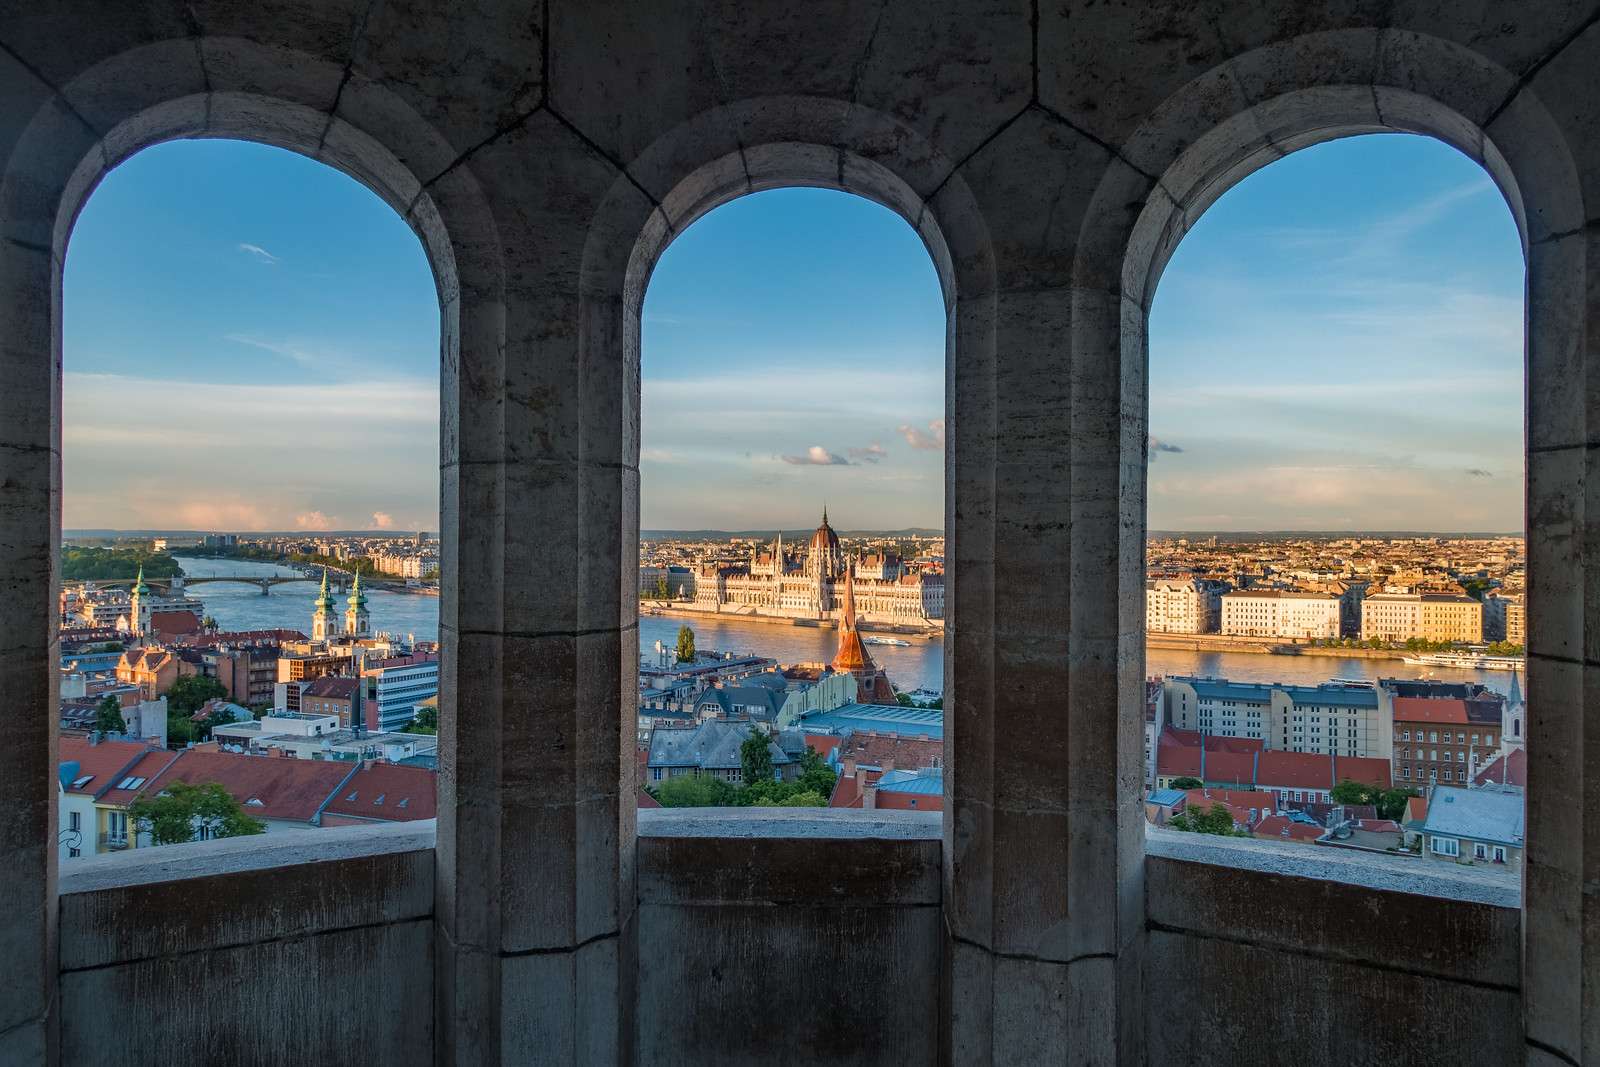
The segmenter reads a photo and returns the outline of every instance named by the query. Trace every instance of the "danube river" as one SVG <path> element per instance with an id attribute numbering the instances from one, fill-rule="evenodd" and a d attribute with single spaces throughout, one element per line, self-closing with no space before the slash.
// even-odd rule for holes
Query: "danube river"
<path id="1" fill-rule="evenodd" d="M 293 629 L 309 634 L 319 580 L 310 578 L 301 583 L 275 585 L 265 597 L 258 586 L 232 583 L 206 583 L 186 588 L 186 594 L 203 602 L 206 610 L 224 630 Z M 373 630 L 429 641 L 437 640 L 439 597 L 374 589 L 365 591 Z M 300 573 L 290 568 L 252 561 L 175 556 L 187 577 L 235 576 L 295 576 Z M 335 612 L 341 616 L 346 606 L 343 596 L 335 596 Z"/>
<path id="2" fill-rule="evenodd" d="M 1154 649 L 1146 652 L 1147 675 L 1205 674 L 1243 681 L 1315 684 L 1332 678 L 1433 677 L 1451 681 L 1477 681 L 1503 692 L 1509 688 L 1513 674 L 1412 666 L 1399 661 L 1331 656 L 1292 656 Z M 786 662 L 831 661 L 838 638 L 835 630 L 734 621 L 647 616 L 639 619 L 640 654 L 651 655 L 656 641 L 675 648 L 678 628 L 686 624 L 695 630 L 698 649 L 754 653 Z M 206 583 L 188 590 L 226 630 L 289 628 L 309 632 L 316 582 L 302 584 L 278 585 L 265 597 L 256 586 Z M 900 689 L 943 690 L 944 650 L 942 641 L 909 637 L 909 647 L 869 645 L 868 651 Z M 373 629 L 428 640 L 437 640 L 439 598 L 371 589 L 367 596 Z M 275 565 L 246 561 L 177 557 L 186 574 L 192 577 L 219 575 L 288 575 L 296 572 Z M 336 610 L 343 613 L 343 598 L 336 598 Z"/>

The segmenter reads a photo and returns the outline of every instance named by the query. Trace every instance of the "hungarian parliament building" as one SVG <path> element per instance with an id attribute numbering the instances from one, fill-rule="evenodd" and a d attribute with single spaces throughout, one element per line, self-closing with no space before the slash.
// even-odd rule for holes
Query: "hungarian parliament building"
<path id="1" fill-rule="evenodd" d="M 710 611 L 838 621 L 842 613 L 846 572 L 853 568 L 856 616 L 868 622 L 924 625 L 944 618 L 945 594 L 943 573 L 930 570 L 911 570 L 894 552 L 882 551 L 855 560 L 846 556 L 824 510 L 821 522 L 805 546 L 792 552 L 785 546 L 781 532 L 766 551 L 752 546 L 749 561 L 705 563 L 695 569 L 694 607 Z"/>

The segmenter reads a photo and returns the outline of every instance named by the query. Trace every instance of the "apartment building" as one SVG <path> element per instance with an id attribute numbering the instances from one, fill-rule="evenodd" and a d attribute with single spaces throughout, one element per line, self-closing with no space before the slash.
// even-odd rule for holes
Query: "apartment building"
<path id="1" fill-rule="evenodd" d="M 1323 593 L 1282 590 L 1240 590 L 1221 596 L 1221 633 L 1228 635 L 1295 639 L 1336 638 L 1340 636 L 1341 602 L 1338 597 Z"/>
<path id="2" fill-rule="evenodd" d="M 1376 691 L 1370 686 L 1326 682 L 1318 687 L 1236 682 L 1220 679 L 1173 676 L 1163 682 L 1164 720 L 1175 728 L 1211 735 L 1261 740 L 1268 748 L 1293 753 L 1318 753 L 1357 758 L 1390 758 L 1393 740 Z"/>
<path id="3" fill-rule="evenodd" d="M 1403 641 L 1415 638 L 1431 641 L 1478 643 L 1483 640 L 1483 607 L 1478 601 L 1463 594 L 1435 593 L 1380 593 L 1366 597 L 1362 603 L 1362 639 Z"/>
<path id="4" fill-rule="evenodd" d="M 1502 738 L 1502 708 L 1498 702 L 1484 699 L 1455 699 L 1397 696 L 1393 698 L 1393 778 L 1400 785 L 1425 786 L 1431 783 L 1468 785 L 1480 769 L 1490 764 L 1500 753 Z"/>
<path id="5" fill-rule="evenodd" d="M 1504 639 L 1509 643 L 1526 646 L 1527 642 L 1526 611 L 1525 597 L 1522 593 L 1502 595 L 1505 602 L 1505 630 Z"/>
<path id="6" fill-rule="evenodd" d="M 428 698 L 438 695 L 439 662 L 436 653 L 419 653 L 367 663 L 362 673 L 364 685 L 361 696 L 365 728 L 376 733 L 400 729 L 415 718 L 417 705 Z"/>
<path id="7" fill-rule="evenodd" d="M 1159 579 L 1146 582 L 1146 632 L 1195 634 L 1217 632 L 1220 622 L 1221 587 L 1201 579 Z"/>

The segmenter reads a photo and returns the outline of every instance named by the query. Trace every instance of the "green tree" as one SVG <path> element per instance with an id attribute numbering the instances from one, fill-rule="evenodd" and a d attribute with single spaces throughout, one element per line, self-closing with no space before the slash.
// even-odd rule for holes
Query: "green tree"
<path id="1" fill-rule="evenodd" d="M 135 578 L 142 566 L 144 577 L 151 580 L 170 579 L 181 574 L 181 568 L 173 557 L 165 553 L 153 554 L 148 549 L 83 547 L 70 546 L 62 548 L 61 575 L 64 580 L 121 580 Z"/>
<path id="2" fill-rule="evenodd" d="M 752 726 L 751 733 L 740 745 L 740 756 L 743 780 L 748 785 L 773 780 L 774 768 L 770 748 L 770 737 L 758 726 Z"/>
<path id="3" fill-rule="evenodd" d="M 708 775 L 684 775 L 670 778 L 654 787 L 653 794 L 664 807 L 734 806 L 737 802 L 737 792 L 730 782 Z"/>
<path id="4" fill-rule="evenodd" d="M 1203 782 L 1198 778 L 1190 776 L 1183 776 L 1173 780 L 1171 784 L 1171 788 L 1185 790 L 1203 788 Z"/>
<path id="5" fill-rule="evenodd" d="M 1330 791 L 1329 796 L 1334 803 L 1346 805 L 1375 805 L 1379 797 L 1379 791 L 1373 787 L 1346 779 L 1335 785 Z"/>
<path id="6" fill-rule="evenodd" d="M 227 690 L 216 678 L 200 675 L 179 677 L 167 693 L 169 717 L 181 716 L 187 718 L 193 715 L 206 701 L 227 696 Z"/>
<path id="7" fill-rule="evenodd" d="M 828 803 L 827 798 L 818 792 L 807 790 L 798 791 L 787 790 L 761 796 L 753 801 L 753 806 L 762 807 L 825 807 Z"/>
<path id="8" fill-rule="evenodd" d="M 1184 832 L 1189 832 L 1219 836 L 1248 836 L 1248 832 L 1236 830 L 1231 810 L 1223 803 L 1214 803 L 1208 810 L 1197 806 L 1172 817 L 1167 824 L 1170 828 Z"/>
<path id="9" fill-rule="evenodd" d="M 108 695 L 101 700 L 96 707 L 96 716 L 94 730 L 104 733 L 126 733 L 128 726 L 122 713 L 120 703 L 116 697 Z"/>
<path id="10" fill-rule="evenodd" d="M 676 655 L 678 663 L 693 663 L 696 657 L 695 636 L 693 631 L 689 626 L 685 625 L 678 630 Z"/>
<path id="11" fill-rule="evenodd" d="M 801 756 L 800 765 L 800 773 L 795 784 L 801 791 L 817 793 L 824 797 L 831 797 L 836 781 L 837 776 L 817 752 L 808 748 Z"/>
<path id="12" fill-rule="evenodd" d="M 142 797 L 129 806 L 129 814 L 139 831 L 150 833 L 153 844 L 162 845 L 189 842 L 202 837 L 213 838 L 244 836 L 264 833 L 265 825 L 247 814 L 236 800 L 218 783 L 191 784 L 175 783 L 154 797 Z"/>
<path id="13" fill-rule="evenodd" d="M 1407 799 L 1421 795 L 1418 791 L 1412 788 L 1402 787 L 1385 790 L 1380 793 L 1376 802 L 1377 813 L 1380 818 L 1399 820 L 1404 816 Z"/>
<path id="14" fill-rule="evenodd" d="M 430 705 L 418 706 L 415 718 L 405 728 L 403 732 L 416 734 L 437 735 L 438 731 L 438 708 Z"/>
<path id="15" fill-rule="evenodd" d="M 169 748 L 180 748 L 197 739 L 197 732 L 190 718 L 174 716 L 169 713 L 167 721 L 167 740 Z"/>
<path id="16" fill-rule="evenodd" d="M 667 579 L 664 572 L 658 577 L 655 592 L 656 598 L 664 600 L 669 599 L 670 595 Z"/>
<path id="17" fill-rule="evenodd" d="M 896 702 L 899 706 L 906 707 L 916 707 L 917 703 L 911 696 L 903 691 L 895 690 L 895 696 Z"/>

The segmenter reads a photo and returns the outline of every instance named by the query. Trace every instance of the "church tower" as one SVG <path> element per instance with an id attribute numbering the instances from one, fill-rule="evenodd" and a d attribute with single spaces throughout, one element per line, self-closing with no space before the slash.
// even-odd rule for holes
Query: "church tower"
<path id="1" fill-rule="evenodd" d="M 1521 748 L 1525 743 L 1527 712 L 1519 681 L 1520 672 L 1513 672 L 1510 690 L 1503 704 L 1502 719 L 1502 749 L 1508 753 L 1514 748 Z"/>
<path id="2" fill-rule="evenodd" d="M 327 571 L 324 567 L 319 597 L 314 602 L 315 609 L 312 621 L 312 640 L 317 641 L 324 641 L 336 636 L 336 618 L 334 610 L 334 602 L 330 594 Z"/>
<path id="3" fill-rule="evenodd" d="M 138 569 L 136 580 L 131 592 L 129 622 L 129 632 L 137 636 L 143 636 L 147 633 L 150 610 L 149 598 L 151 591 L 142 578 L 142 563 Z"/>
<path id="4" fill-rule="evenodd" d="M 356 637 L 367 637 L 371 635 L 370 621 L 366 598 L 361 589 L 360 575 L 358 571 L 355 576 L 352 591 L 347 601 L 348 605 L 344 619 L 344 635 Z"/>

